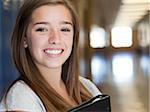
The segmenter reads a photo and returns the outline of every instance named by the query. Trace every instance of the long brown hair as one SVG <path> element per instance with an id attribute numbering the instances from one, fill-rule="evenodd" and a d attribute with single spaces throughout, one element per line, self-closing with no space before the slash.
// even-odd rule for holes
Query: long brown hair
<path id="1" fill-rule="evenodd" d="M 11 44 L 12 46 L 12 52 L 13 60 L 20 74 L 21 79 L 25 81 L 39 97 L 42 101 L 45 107 L 48 112 L 57 112 L 61 111 L 62 112 L 72 107 L 50 86 L 49 85 L 43 77 L 33 61 L 28 48 L 24 48 L 23 44 L 25 36 L 26 36 L 26 31 L 32 14 L 34 10 L 41 6 L 46 5 L 62 5 L 66 7 L 69 10 L 72 17 L 73 27 L 74 25 L 74 30 L 73 45 L 71 54 L 62 67 L 62 79 L 64 82 L 66 86 L 69 95 L 79 104 L 84 101 L 90 98 L 91 96 L 89 93 L 80 82 L 79 80 L 79 76 L 78 53 L 79 30 L 79 26 L 77 17 L 75 12 L 71 4 L 66 0 L 25 0 L 25 1 L 21 8 L 17 17 L 12 36 Z"/>

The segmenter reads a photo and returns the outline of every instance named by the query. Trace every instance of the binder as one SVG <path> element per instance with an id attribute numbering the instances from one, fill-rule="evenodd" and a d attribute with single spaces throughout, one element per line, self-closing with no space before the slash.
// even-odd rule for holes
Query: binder
<path id="1" fill-rule="evenodd" d="M 98 95 L 89 100 L 85 102 L 80 105 L 69 110 L 68 112 L 111 112 L 111 111 L 110 96 L 106 95 Z"/>

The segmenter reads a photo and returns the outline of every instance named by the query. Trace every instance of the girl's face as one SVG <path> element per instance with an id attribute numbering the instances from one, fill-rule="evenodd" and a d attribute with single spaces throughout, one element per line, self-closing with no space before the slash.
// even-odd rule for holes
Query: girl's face
<path id="1" fill-rule="evenodd" d="M 38 8 L 32 13 L 31 18 L 26 34 L 24 45 L 24 47 L 28 47 L 34 62 L 38 67 L 39 68 L 44 67 L 53 69 L 54 68 L 61 68 L 64 63 L 68 58 L 70 55 L 72 49 L 73 39 L 73 34 L 74 34 L 73 30 L 73 26 L 72 19 L 71 15 L 69 11 L 65 6 L 61 5 L 51 6 L 53 5 L 46 5 Z"/>

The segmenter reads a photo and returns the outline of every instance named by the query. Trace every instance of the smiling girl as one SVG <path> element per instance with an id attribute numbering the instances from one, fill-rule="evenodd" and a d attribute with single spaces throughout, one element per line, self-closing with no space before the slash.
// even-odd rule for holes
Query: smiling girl
<path id="1" fill-rule="evenodd" d="M 93 83 L 83 77 L 79 76 L 78 53 L 79 27 L 77 17 L 75 12 L 70 3 L 66 0 L 25 0 L 25 2 L 21 8 L 17 17 L 15 26 L 13 32 L 11 43 L 12 47 L 12 54 L 14 62 L 21 76 L 14 82 L 5 95 L 0 105 L 0 110 L 15 111 L 19 110 L 23 111 L 42 112 L 65 112 L 69 109 L 74 107 L 91 98 L 101 93 L 100 92 Z"/>

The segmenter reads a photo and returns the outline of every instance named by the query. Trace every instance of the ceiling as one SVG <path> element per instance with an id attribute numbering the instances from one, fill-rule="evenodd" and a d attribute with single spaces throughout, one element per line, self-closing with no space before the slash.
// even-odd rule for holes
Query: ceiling
<path id="1" fill-rule="evenodd" d="M 92 0 L 92 12 L 93 24 L 96 24 L 102 27 L 107 28 L 111 27 L 113 24 L 116 18 L 119 8 L 121 4 L 121 0 Z"/>
<path id="2" fill-rule="evenodd" d="M 124 25 L 132 27 L 145 16 L 148 12 L 149 10 L 150 12 L 150 0 L 122 0 L 122 5 L 121 3 L 120 9 L 119 11 L 114 25 Z"/>
<path id="3" fill-rule="evenodd" d="M 107 28 L 109 29 L 113 27 L 114 26 L 128 26 L 132 27 L 139 21 L 147 14 L 148 14 L 148 11 L 150 11 L 150 0 L 92 0 L 92 11 L 93 23 L 98 25 L 107 29 Z"/>

